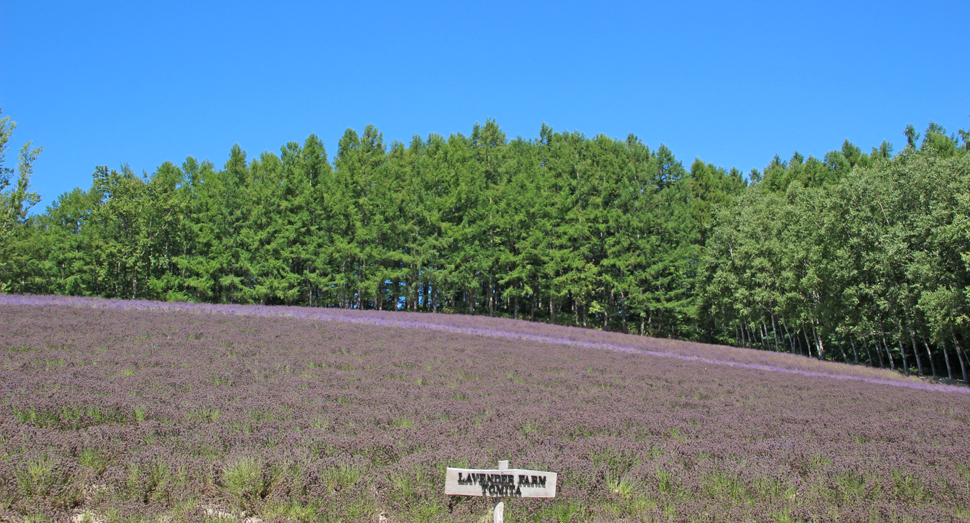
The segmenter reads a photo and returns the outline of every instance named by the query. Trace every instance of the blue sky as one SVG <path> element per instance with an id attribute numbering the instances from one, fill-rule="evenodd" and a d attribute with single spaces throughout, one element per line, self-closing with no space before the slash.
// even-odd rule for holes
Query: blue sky
<path id="1" fill-rule="evenodd" d="M 16 150 L 26 139 L 44 147 L 30 184 L 43 198 L 37 212 L 73 187 L 89 188 L 95 166 L 128 164 L 138 172 L 151 172 L 167 159 L 179 164 L 189 155 L 223 166 L 235 142 L 252 157 L 315 133 L 323 140 L 332 159 L 343 131 L 376 124 L 386 140 L 408 142 L 413 135 L 470 133 L 473 124 L 494 117 L 509 137 L 536 138 L 544 121 L 556 129 L 621 138 L 632 132 L 653 149 L 665 142 L 687 167 L 695 158 L 744 171 L 765 166 L 776 153 L 787 160 L 794 151 L 820 157 L 849 139 L 865 151 L 887 139 L 900 150 L 907 123 L 922 131 L 932 119 L 951 132 L 970 128 L 970 73 L 966 53 L 970 43 L 970 5 L 966 1 L 890 2 L 480 2 L 467 7 L 460 3 L 348 2 L 37 2 L 0 1 L 0 109 L 18 123 L 5 166 L 16 166 Z"/>

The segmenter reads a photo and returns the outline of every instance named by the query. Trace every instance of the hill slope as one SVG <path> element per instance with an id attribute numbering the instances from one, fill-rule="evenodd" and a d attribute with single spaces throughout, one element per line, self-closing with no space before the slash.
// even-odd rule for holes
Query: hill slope
<path id="1" fill-rule="evenodd" d="M 970 520 L 970 396 L 964 388 L 928 385 L 886 372 L 775 354 L 488 318 L 348 310 L 220 306 L 47 297 L 0 296 L 0 442 L 0 516 L 89 514 L 110 522 L 129 515 L 190 521 L 219 514 L 254 515 L 265 521 L 378 520 L 382 514 L 390 521 L 472 520 L 488 512 L 488 502 L 479 498 L 449 498 L 442 493 L 445 466 L 490 467 L 503 458 L 513 466 L 560 472 L 559 491 L 555 500 L 511 500 L 506 510 L 507 521 L 671 520 Z"/>

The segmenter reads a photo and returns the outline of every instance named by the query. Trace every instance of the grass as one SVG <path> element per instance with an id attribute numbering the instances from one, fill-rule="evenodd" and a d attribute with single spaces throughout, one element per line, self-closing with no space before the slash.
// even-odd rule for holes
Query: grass
<path id="1" fill-rule="evenodd" d="M 94 406 L 65 406 L 14 408 L 13 412 L 20 423 L 48 429 L 69 430 L 75 430 L 107 424 L 126 424 L 132 419 L 138 419 L 138 409 L 131 409 L 120 407 Z"/>
<path id="2" fill-rule="evenodd" d="M 329 491 L 334 492 L 338 492 L 354 486 L 364 475 L 364 468 L 354 465 L 339 465 L 325 470 L 321 476 L 324 484 Z"/>
<path id="3" fill-rule="evenodd" d="M 269 493 L 273 480 L 272 470 L 265 466 L 259 459 L 252 457 L 242 457 L 228 464 L 224 470 L 221 483 L 243 510 L 252 511 L 260 507 L 259 502 L 263 500 Z"/>

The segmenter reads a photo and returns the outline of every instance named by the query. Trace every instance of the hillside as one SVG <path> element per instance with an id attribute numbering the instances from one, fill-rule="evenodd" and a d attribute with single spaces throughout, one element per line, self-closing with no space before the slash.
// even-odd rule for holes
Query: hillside
<path id="1" fill-rule="evenodd" d="M 236 306 L 0 295 L 0 519 L 53 518 L 87 514 L 99 521 L 196 521 L 202 519 L 281 521 L 477 521 L 491 506 L 481 498 L 450 498 L 443 494 L 445 466 L 489 468 L 505 458 L 515 467 L 559 472 L 559 490 L 554 500 L 510 500 L 506 521 L 742 521 L 970 520 L 970 389 L 922 383 L 888 371 L 843 365 L 790 355 L 483 317 L 290 307 Z"/>

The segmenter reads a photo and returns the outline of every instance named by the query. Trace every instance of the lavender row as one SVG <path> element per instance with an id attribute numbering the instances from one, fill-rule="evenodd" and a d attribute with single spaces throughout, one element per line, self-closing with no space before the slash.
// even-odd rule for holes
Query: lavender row
<path id="1" fill-rule="evenodd" d="M 452 332 L 498 338 L 517 339 L 529 342 L 542 342 L 572 345 L 578 347 L 640 353 L 648 356 L 684 359 L 710 365 L 726 365 L 758 370 L 862 381 L 874 384 L 885 384 L 927 390 L 970 393 L 970 389 L 943 385 L 929 384 L 922 380 L 904 377 L 878 369 L 862 367 L 850 367 L 829 362 L 794 357 L 790 355 L 718 345 L 708 345 L 669 339 L 648 338 L 620 333 L 595 331 L 574 327 L 477 316 L 430 314 L 389 311 L 273 306 L 211 304 L 136 300 L 113 300 L 83 297 L 0 295 L 0 304 L 47 306 L 57 305 L 134 310 L 187 311 L 196 313 L 313 319 L 323 321 L 341 321 L 358 324 Z"/>

